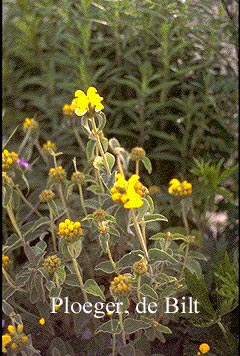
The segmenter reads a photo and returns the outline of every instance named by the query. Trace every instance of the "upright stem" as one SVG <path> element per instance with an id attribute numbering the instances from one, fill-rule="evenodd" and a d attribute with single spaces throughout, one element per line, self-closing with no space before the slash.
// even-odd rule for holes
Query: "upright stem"
<path id="1" fill-rule="evenodd" d="M 132 218 L 135 229 L 138 237 L 139 241 L 144 253 L 147 260 L 148 262 L 149 260 L 149 258 L 147 249 L 146 244 L 142 235 L 142 233 L 137 221 L 136 216 L 134 210 L 135 209 L 130 209 L 131 211 Z"/>
<path id="2" fill-rule="evenodd" d="M 108 162 L 105 155 L 100 139 L 98 134 L 96 125 L 94 117 L 90 119 L 93 127 L 93 134 L 96 139 L 96 143 L 101 155 L 103 159 L 104 164 L 108 175 L 111 175 L 111 173 Z"/>
<path id="3" fill-rule="evenodd" d="M 58 189 L 61 201 L 64 208 L 66 212 L 68 218 L 70 219 L 70 217 L 66 204 L 63 192 L 61 183 L 58 184 Z"/>
<path id="4" fill-rule="evenodd" d="M 117 356 L 115 355 L 116 349 L 116 335 L 114 332 L 112 335 L 113 342 L 112 349 L 112 356 Z"/>
<path id="5" fill-rule="evenodd" d="M 126 345 L 126 336 L 123 324 L 123 314 L 122 310 L 119 314 L 119 322 L 122 333 L 122 340 L 124 345 Z"/>
<path id="6" fill-rule="evenodd" d="M 135 174 L 139 175 L 139 160 L 136 160 L 135 170 Z"/>
<path id="7" fill-rule="evenodd" d="M 141 300 L 140 291 L 141 281 L 141 277 L 139 274 L 137 277 L 137 296 L 139 303 Z"/>
<path id="8" fill-rule="evenodd" d="M 184 199 L 181 199 L 180 204 L 181 202 L 181 209 L 183 221 L 185 228 L 187 237 L 189 235 L 190 229 L 189 231 L 189 226 L 186 214 L 185 205 Z"/>
<path id="9" fill-rule="evenodd" d="M 51 208 L 49 208 L 50 218 L 50 228 L 53 241 L 53 246 L 55 253 L 57 250 L 56 238 L 54 230 L 55 228 L 53 214 L 53 212 Z"/>
<path id="10" fill-rule="evenodd" d="M 80 270 L 79 271 L 79 266 L 77 261 L 75 257 L 74 258 L 74 254 L 71 245 L 70 247 L 70 252 L 74 269 L 76 273 L 79 283 L 81 289 L 83 294 L 84 300 L 86 302 L 88 302 L 88 299 L 87 294 L 84 289 L 84 285 Z"/>
<path id="11" fill-rule="evenodd" d="M 110 250 L 109 241 L 107 241 L 106 244 L 106 248 L 108 256 L 109 259 L 111 263 L 116 274 L 118 274 L 118 270 L 117 266 L 112 257 L 111 251 Z"/>
<path id="12" fill-rule="evenodd" d="M 180 276 L 180 280 L 183 276 L 183 274 L 186 267 L 188 255 L 190 246 L 189 243 L 188 243 L 186 247 L 184 258 L 184 260 L 182 270 Z"/>
<path id="13" fill-rule="evenodd" d="M 82 188 L 81 184 L 76 184 L 78 185 L 80 200 L 80 205 L 82 208 L 85 216 L 87 217 L 87 212 L 84 204 L 84 200 Z"/>

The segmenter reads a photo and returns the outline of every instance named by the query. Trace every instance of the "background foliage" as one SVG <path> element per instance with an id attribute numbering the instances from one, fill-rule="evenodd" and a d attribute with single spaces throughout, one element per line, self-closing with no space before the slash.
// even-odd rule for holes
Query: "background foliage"
<path id="1" fill-rule="evenodd" d="M 67 171 L 72 169 L 71 157 L 76 156 L 83 171 L 88 165 L 88 160 L 80 149 L 73 128 L 77 127 L 84 147 L 87 143 L 87 137 L 77 119 L 64 117 L 61 106 L 72 101 L 74 91 L 78 89 L 86 90 L 90 85 L 95 85 L 103 98 L 107 122 L 104 132 L 108 138 L 116 137 L 129 152 L 134 146 L 143 146 L 154 168 L 150 176 L 142 167 L 140 174 L 145 185 L 157 185 L 159 190 L 153 197 L 157 213 L 162 213 L 168 217 L 173 230 L 181 225 L 179 206 L 171 200 L 167 193 L 167 184 L 171 178 L 187 179 L 193 183 L 196 215 L 202 217 L 198 220 L 189 209 L 190 227 L 200 231 L 202 252 L 211 256 L 211 264 L 202 262 L 203 271 L 207 272 L 207 284 L 214 294 L 214 285 L 222 280 L 214 274 L 225 257 L 226 249 L 232 259 L 236 248 L 237 196 L 237 98 L 238 4 L 234 1 L 204 1 L 105 0 L 57 1 L 49 0 L 37 1 L 19 0 L 15 2 L 6 1 L 3 28 L 3 131 L 5 140 L 26 117 L 35 117 L 41 127 L 41 135 L 35 139 L 41 144 L 50 138 L 64 154 L 59 160 Z M 35 205 L 50 166 L 38 159 L 39 153 L 32 139 L 22 150 L 21 156 L 33 165 L 29 188 L 23 178 L 20 184 L 22 191 L 27 194 L 31 203 Z M 17 152 L 25 134 L 18 128 L 18 134 L 10 138 L 11 149 Z M 216 216 L 227 213 L 227 224 L 216 221 Z M 26 207 L 17 211 L 20 222 L 26 214 Z M 5 229 L 5 240 L 10 229 L 7 222 Z"/>

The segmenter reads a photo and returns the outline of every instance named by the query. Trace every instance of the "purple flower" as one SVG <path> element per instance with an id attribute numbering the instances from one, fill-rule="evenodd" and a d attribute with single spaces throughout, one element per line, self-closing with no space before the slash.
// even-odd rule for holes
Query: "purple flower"
<path id="1" fill-rule="evenodd" d="M 17 160 L 18 164 L 28 169 L 32 166 L 28 163 L 28 162 L 21 158 L 18 158 Z"/>
<path id="2" fill-rule="evenodd" d="M 6 320 L 2 319 L 2 329 L 5 325 L 5 321 Z"/>

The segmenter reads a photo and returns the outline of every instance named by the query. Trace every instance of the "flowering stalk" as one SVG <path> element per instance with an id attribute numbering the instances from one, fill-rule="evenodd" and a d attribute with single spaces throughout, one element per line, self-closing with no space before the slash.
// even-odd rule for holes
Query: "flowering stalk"
<path id="1" fill-rule="evenodd" d="M 185 204 L 184 199 L 181 199 L 180 203 L 181 205 L 181 209 L 183 221 L 185 228 L 187 237 L 189 235 L 190 229 L 189 231 L 189 226 L 186 214 Z"/>
<path id="2" fill-rule="evenodd" d="M 134 226 L 138 237 L 139 241 L 144 253 L 147 260 L 148 262 L 149 260 L 149 258 L 147 249 L 145 241 L 140 228 L 137 221 L 134 209 L 130 209 Z"/>
<path id="3" fill-rule="evenodd" d="M 80 205 L 82 208 L 85 216 L 87 217 L 88 213 L 87 215 L 87 211 L 85 207 L 83 193 L 81 184 L 77 184 L 79 192 L 80 200 Z"/>
<path id="4" fill-rule="evenodd" d="M 67 207 L 63 192 L 61 183 L 59 183 L 58 186 L 58 190 L 62 204 L 66 212 L 67 217 L 70 218 L 70 217 Z"/>
<path id="5" fill-rule="evenodd" d="M 96 139 L 96 143 L 100 153 L 103 159 L 104 164 L 108 175 L 111 175 L 111 173 L 108 162 L 105 155 L 101 142 L 100 138 L 99 137 L 98 132 L 95 121 L 94 117 L 93 116 L 90 120 L 92 124 L 93 130 L 92 132 L 94 136 Z"/>
<path id="6" fill-rule="evenodd" d="M 136 160 L 135 170 L 135 174 L 139 175 L 139 160 Z"/>
<path id="7" fill-rule="evenodd" d="M 126 345 L 126 336 L 123 324 L 123 313 L 121 310 L 119 313 L 119 323 L 122 334 L 122 337 L 123 345 Z"/>
<path id="8" fill-rule="evenodd" d="M 10 201 L 6 208 L 8 215 L 15 230 L 16 231 L 18 236 L 19 236 L 23 243 L 24 247 L 26 247 L 26 245 L 27 245 L 25 240 L 19 228 L 16 220 L 15 217 L 11 203 Z"/>
<path id="9" fill-rule="evenodd" d="M 87 294 L 84 289 L 84 285 L 80 270 L 79 271 L 79 266 L 77 261 L 75 257 L 74 258 L 74 253 L 71 243 L 69 246 L 69 250 L 71 257 L 74 269 L 76 273 L 79 283 L 81 289 L 83 294 L 84 300 L 86 302 L 88 302 L 88 299 Z"/>
<path id="10" fill-rule="evenodd" d="M 50 223 L 50 228 L 53 242 L 53 246 L 55 253 L 57 250 L 56 238 L 55 233 L 55 227 L 53 215 L 53 211 L 52 211 L 51 207 L 49 207 Z"/>
<path id="11" fill-rule="evenodd" d="M 109 241 L 106 241 L 106 250 L 110 261 L 113 267 L 115 273 L 118 274 L 119 272 L 117 266 L 112 257 L 111 251 L 110 250 Z"/>

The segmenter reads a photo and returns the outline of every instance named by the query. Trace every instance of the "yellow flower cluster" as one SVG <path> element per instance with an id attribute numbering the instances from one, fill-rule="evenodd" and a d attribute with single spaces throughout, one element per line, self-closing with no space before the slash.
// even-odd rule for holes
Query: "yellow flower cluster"
<path id="1" fill-rule="evenodd" d="M 66 115 L 70 116 L 74 114 L 76 107 L 76 103 L 75 105 L 73 101 L 71 104 L 65 104 L 62 109 L 63 113 Z"/>
<path id="2" fill-rule="evenodd" d="M 25 130 L 23 131 L 34 130 L 38 129 L 38 125 L 39 126 L 37 122 L 34 118 L 26 118 L 23 124 L 23 128 Z"/>
<path id="3" fill-rule="evenodd" d="M 2 257 L 2 265 L 5 269 L 6 268 L 9 266 L 10 260 L 8 256 L 3 254 Z"/>
<path id="4" fill-rule="evenodd" d="M 49 171 L 49 177 L 54 179 L 57 183 L 64 182 L 66 178 L 66 173 L 62 166 L 58 166 L 57 168 L 51 168 Z"/>
<path id="5" fill-rule="evenodd" d="M 42 203 L 48 202 L 54 199 L 55 195 L 55 193 L 53 191 L 49 189 L 46 189 L 44 190 L 40 193 L 39 198 L 40 202 L 44 202 Z"/>
<path id="6" fill-rule="evenodd" d="M 24 346 L 24 344 L 29 343 L 29 339 L 23 332 L 23 325 L 19 324 L 18 323 L 17 328 L 10 324 L 7 329 L 8 331 L 8 333 L 3 334 L 2 337 L 2 351 L 3 353 L 7 353 L 8 351 L 8 349 L 13 350 Z"/>
<path id="7" fill-rule="evenodd" d="M 60 223 L 59 222 L 58 230 L 58 234 L 61 236 L 62 240 L 70 243 L 75 241 L 79 239 L 82 236 L 83 232 L 82 228 L 81 227 L 81 223 L 77 221 L 78 222 L 75 222 L 69 219 L 65 219 L 65 221 Z"/>
<path id="8" fill-rule="evenodd" d="M 48 140 L 43 144 L 43 149 L 48 152 L 48 150 L 49 148 L 53 150 L 55 153 L 57 150 L 57 146 L 52 141 Z"/>
<path id="9" fill-rule="evenodd" d="M 77 116 L 82 116 L 87 112 L 94 110 L 97 112 L 102 110 L 105 107 L 100 102 L 104 99 L 97 93 L 97 89 L 94 87 L 89 87 L 86 94 L 81 90 L 77 90 L 75 93 L 75 97 L 72 102 L 73 103 L 71 104 L 76 106 L 75 112 Z"/>
<path id="10" fill-rule="evenodd" d="M 61 260 L 56 255 L 52 255 L 47 257 L 44 259 L 44 264 L 43 264 L 45 269 L 51 274 L 55 272 L 61 265 Z"/>
<path id="11" fill-rule="evenodd" d="M 178 179 L 174 178 L 169 183 L 170 187 L 168 189 L 169 194 L 180 197 L 184 197 L 192 194 L 192 184 L 186 181 L 180 182 Z"/>
<path id="12" fill-rule="evenodd" d="M 143 260 L 139 261 L 138 261 L 133 264 L 132 268 L 133 272 L 134 272 L 139 275 L 144 275 L 147 271 L 148 267 L 147 265 L 147 261 Z"/>
<path id="13" fill-rule="evenodd" d="M 110 291 L 113 297 L 120 297 L 129 295 L 129 294 L 131 290 L 131 285 L 127 276 L 122 275 L 118 275 L 120 276 L 115 277 L 111 283 L 110 286 Z"/>
<path id="14" fill-rule="evenodd" d="M 110 190 L 112 196 L 112 200 L 121 202 L 126 209 L 138 208 L 142 206 L 143 202 L 141 198 L 143 195 L 148 193 L 148 192 L 147 188 L 142 185 L 139 181 L 139 176 L 135 174 L 132 175 L 128 181 L 125 180 L 121 173 L 117 173 L 116 176 L 116 181 L 114 185 Z"/>
<path id="15" fill-rule="evenodd" d="M 202 343 L 199 347 L 199 351 L 201 351 L 197 354 L 199 355 L 208 353 L 210 350 L 210 346 L 206 343 Z"/>
<path id="16" fill-rule="evenodd" d="M 6 170 L 10 168 L 12 164 L 16 162 L 18 157 L 18 154 L 14 152 L 10 152 L 6 149 L 4 149 L 2 153 L 2 169 L 5 170 Z"/>

